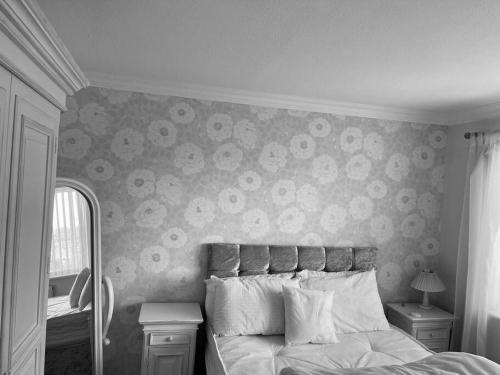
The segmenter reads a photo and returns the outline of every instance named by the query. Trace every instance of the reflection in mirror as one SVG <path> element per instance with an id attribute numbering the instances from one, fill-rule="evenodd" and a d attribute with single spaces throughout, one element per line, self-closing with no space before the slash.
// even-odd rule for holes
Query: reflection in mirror
<path id="1" fill-rule="evenodd" d="M 90 267 L 89 231 L 90 221 L 90 214 L 88 204 L 84 197 L 78 192 L 73 189 L 65 187 L 57 187 L 54 198 L 53 223 L 53 230 L 50 263 L 50 278 L 62 277 L 70 275 L 75 275 L 85 267 Z"/>
<path id="2" fill-rule="evenodd" d="M 75 180 L 66 178 L 57 178 L 53 212 L 53 235 L 50 262 L 49 293 L 48 297 L 46 341 L 45 375 L 69 374 L 74 375 L 103 375 L 102 351 L 103 345 L 109 345 L 110 341 L 107 335 L 113 314 L 114 297 L 112 284 L 109 278 L 101 275 L 100 209 L 96 195 L 85 185 Z"/>
<path id="3" fill-rule="evenodd" d="M 57 187 L 54 199 L 52 243 L 50 257 L 49 292 L 47 308 L 47 320 L 45 370 L 45 375 L 74 374 L 93 374 L 93 356 L 92 352 L 93 338 L 93 282 L 91 222 L 92 215 L 87 199 L 78 191 L 68 186 Z"/>

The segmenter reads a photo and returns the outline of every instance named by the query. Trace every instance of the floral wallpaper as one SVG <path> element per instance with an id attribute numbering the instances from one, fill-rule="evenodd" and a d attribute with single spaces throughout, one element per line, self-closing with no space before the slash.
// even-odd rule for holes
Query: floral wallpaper
<path id="1" fill-rule="evenodd" d="M 200 244 L 219 241 L 246 243 L 337 245 L 376 245 L 379 249 L 378 280 L 383 301 L 404 300 L 410 296 L 409 282 L 421 268 L 435 266 L 440 248 L 440 215 L 445 167 L 446 127 L 233 104 L 102 89 L 91 87 L 68 99 L 68 110 L 62 115 L 59 142 L 58 175 L 77 179 L 89 185 L 99 197 L 102 211 L 102 250 L 103 272 L 112 278 L 116 291 L 116 311 L 110 332 L 112 343 L 105 351 L 105 366 L 107 373 L 137 374 L 140 362 L 141 330 L 137 323 L 139 303 L 146 301 L 203 301 L 206 257 Z"/>

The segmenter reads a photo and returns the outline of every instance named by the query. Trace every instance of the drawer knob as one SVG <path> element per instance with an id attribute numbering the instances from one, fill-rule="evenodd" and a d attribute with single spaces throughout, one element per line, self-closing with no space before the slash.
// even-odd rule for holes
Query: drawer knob
<path id="1" fill-rule="evenodd" d="M 169 342 L 173 341 L 173 336 L 168 336 L 166 339 L 167 342 Z"/>

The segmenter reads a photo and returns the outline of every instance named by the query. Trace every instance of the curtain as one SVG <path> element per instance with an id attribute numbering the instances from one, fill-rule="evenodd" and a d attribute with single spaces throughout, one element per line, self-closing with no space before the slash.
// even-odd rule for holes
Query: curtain
<path id="1" fill-rule="evenodd" d="M 89 225 L 90 221 L 88 204 L 84 197 L 78 192 L 69 188 L 57 188 L 54 199 L 53 220 L 53 230 L 50 263 L 50 272 L 49 277 L 65 276 L 79 273 L 84 267 L 88 267 L 90 263 L 89 238 Z"/>
<path id="2" fill-rule="evenodd" d="M 469 185 L 467 190 L 468 196 L 468 207 L 463 208 L 460 248 L 467 248 L 459 254 L 457 276 L 457 290 L 465 285 L 465 301 L 463 315 L 462 350 L 472 353 L 486 356 L 494 360 L 500 361 L 500 228 L 500 133 L 486 134 L 479 133 L 471 140 L 469 158 Z M 466 267 L 459 267 L 466 262 Z"/>

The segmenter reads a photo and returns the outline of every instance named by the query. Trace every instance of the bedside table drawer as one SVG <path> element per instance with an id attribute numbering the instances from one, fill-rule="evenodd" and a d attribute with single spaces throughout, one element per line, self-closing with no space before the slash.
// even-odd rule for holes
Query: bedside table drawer
<path id="1" fill-rule="evenodd" d="M 417 328 L 416 338 L 420 340 L 442 339 L 448 339 L 449 335 L 449 328 L 429 328 L 427 329 L 423 328 L 419 328 L 418 330 Z"/>
<path id="2" fill-rule="evenodd" d="M 151 333 L 149 343 L 150 346 L 160 345 L 173 344 L 189 344 L 190 340 L 190 336 L 185 334 L 179 334 L 173 333 L 175 334 L 165 333 Z"/>

